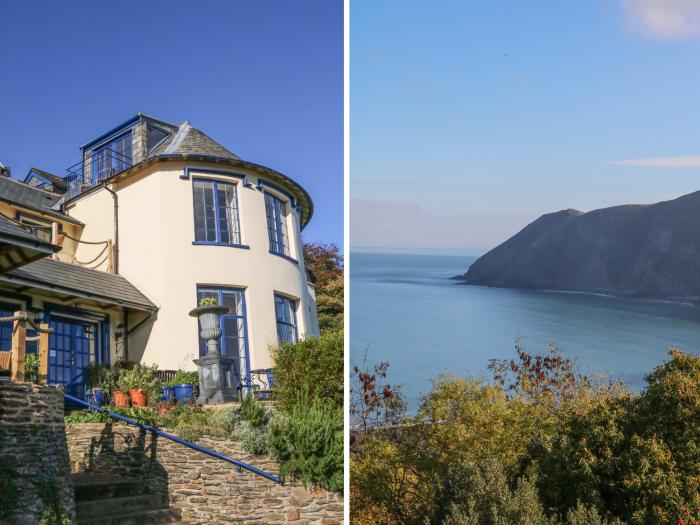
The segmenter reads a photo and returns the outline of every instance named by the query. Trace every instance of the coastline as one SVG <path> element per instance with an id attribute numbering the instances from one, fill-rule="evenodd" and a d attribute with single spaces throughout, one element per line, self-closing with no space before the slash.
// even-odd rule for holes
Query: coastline
<path id="1" fill-rule="evenodd" d="M 658 296 L 644 295 L 634 291 L 620 291 L 601 289 L 568 289 L 546 288 L 504 286 L 468 282 L 463 279 L 463 275 L 458 275 L 449 278 L 450 280 L 459 281 L 455 284 L 463 286 L 478 286 L 490 288 L 496 288 L 562 294 L 575 294 L 618 299 L 627 299 L 683 305 L 692 307 L 696 307 L 700 306 L 700 297 L 688 297 Z"/>

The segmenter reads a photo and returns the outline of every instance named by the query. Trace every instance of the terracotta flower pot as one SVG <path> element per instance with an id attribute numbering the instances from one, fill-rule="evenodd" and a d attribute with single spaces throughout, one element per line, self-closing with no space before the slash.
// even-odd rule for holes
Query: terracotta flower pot
<path id="1" fill-rule="evenodd" d="M 146 390 L 142 389 L 132 389 L 129 391 L 131 398 L 132 406 L 137 407 L 144 407 L 148 406 L 147 398 L 146 394 Z"/>
<path id="2" fill-rule="evenodd" d="M 173 402 L 166 402 L 168 403 L 164 403 L 157 405 L 156 410 L 159 415 L 164 415 L 176 404 Z"/>
<path id="3" fill-rule="evenodd" d="M 115 391 L 113 396 L 114 402 L 117 407 L 126 408 L 130 407 L 130 396 L 128 392 Z"/>

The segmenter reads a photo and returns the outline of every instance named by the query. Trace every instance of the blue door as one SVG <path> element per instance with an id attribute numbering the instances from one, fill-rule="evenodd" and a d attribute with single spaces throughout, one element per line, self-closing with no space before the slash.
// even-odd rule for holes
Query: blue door
<path id="1" fill-rule="evenodd" d="M 63 385 L 66 392 L 77 397 L 84 397 L 86 391 L 85 376 L 85 371 L 89 364 L 96 360 L 98 323 L 53 316 L 49 324 L 52 331 L 49 337 L 49 383 Z"/>

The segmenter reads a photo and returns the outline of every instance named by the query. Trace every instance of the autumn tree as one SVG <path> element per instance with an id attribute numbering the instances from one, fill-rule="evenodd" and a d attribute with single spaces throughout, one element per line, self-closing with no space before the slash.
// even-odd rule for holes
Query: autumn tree
<path id="1" fill-rule="evenodd" d="M 344 297 L 343 258 L 335 244 L 305 243 L 303 247 L 305 264 L 315 280 L 316 302 L 320 329 L 322 333 L 332 331 L 343 331 Z"/>

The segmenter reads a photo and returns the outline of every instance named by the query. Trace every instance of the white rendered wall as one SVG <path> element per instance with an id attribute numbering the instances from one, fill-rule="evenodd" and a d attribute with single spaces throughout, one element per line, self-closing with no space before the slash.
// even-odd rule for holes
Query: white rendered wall
<path id="1" fill-rule="evenodd" d="M 129 339 L 129 358 L 158 364 L 161 369 L 195 369 L 192 359 L 198 356 L 197 321 L 187 315 L 196 305 L 196 288 L 198 284 L 244 288 L 247 311 L 248 345 L 252 370 L 273 365 L 270 347 L 277 345 L 274 293 L 281 293 L 297 300 L 297 324 L 299 336 L 318 335 L 315 301 L 307 283 L 304 267 L 298 214 L 287 204 L 287 219 L 291 255 L 298 263 L 270 253 L 263 192 L 253 187 L 243 187 L 240 179 L 200 172 L 196 168 L 223 169 L 221 165 L 190 164 L 190 179 L 182 180 L 185 163 L 163 162 L 147 168 L 116 186 L 119 198 L 119 272 L 154 302 L 159 308 L 156 320 L 139 328 Z M 249 249 L 224 246 L 193 245 L 194 233 L 192 177 L 215 179 L 237 184 L 238 201 L 242 244 L 248 245 Z M 113 238 L 113 197 L 103 189 L 77 201 L 68 214 L 86 223 L 82 237 L 89 240 Z M 254 185 L 259 176 L 247 172 Z M 129 326 L 134 326 L 139 319 L 129 319 Z M 285 195 L 276 194 L 286 201 Z"/>

